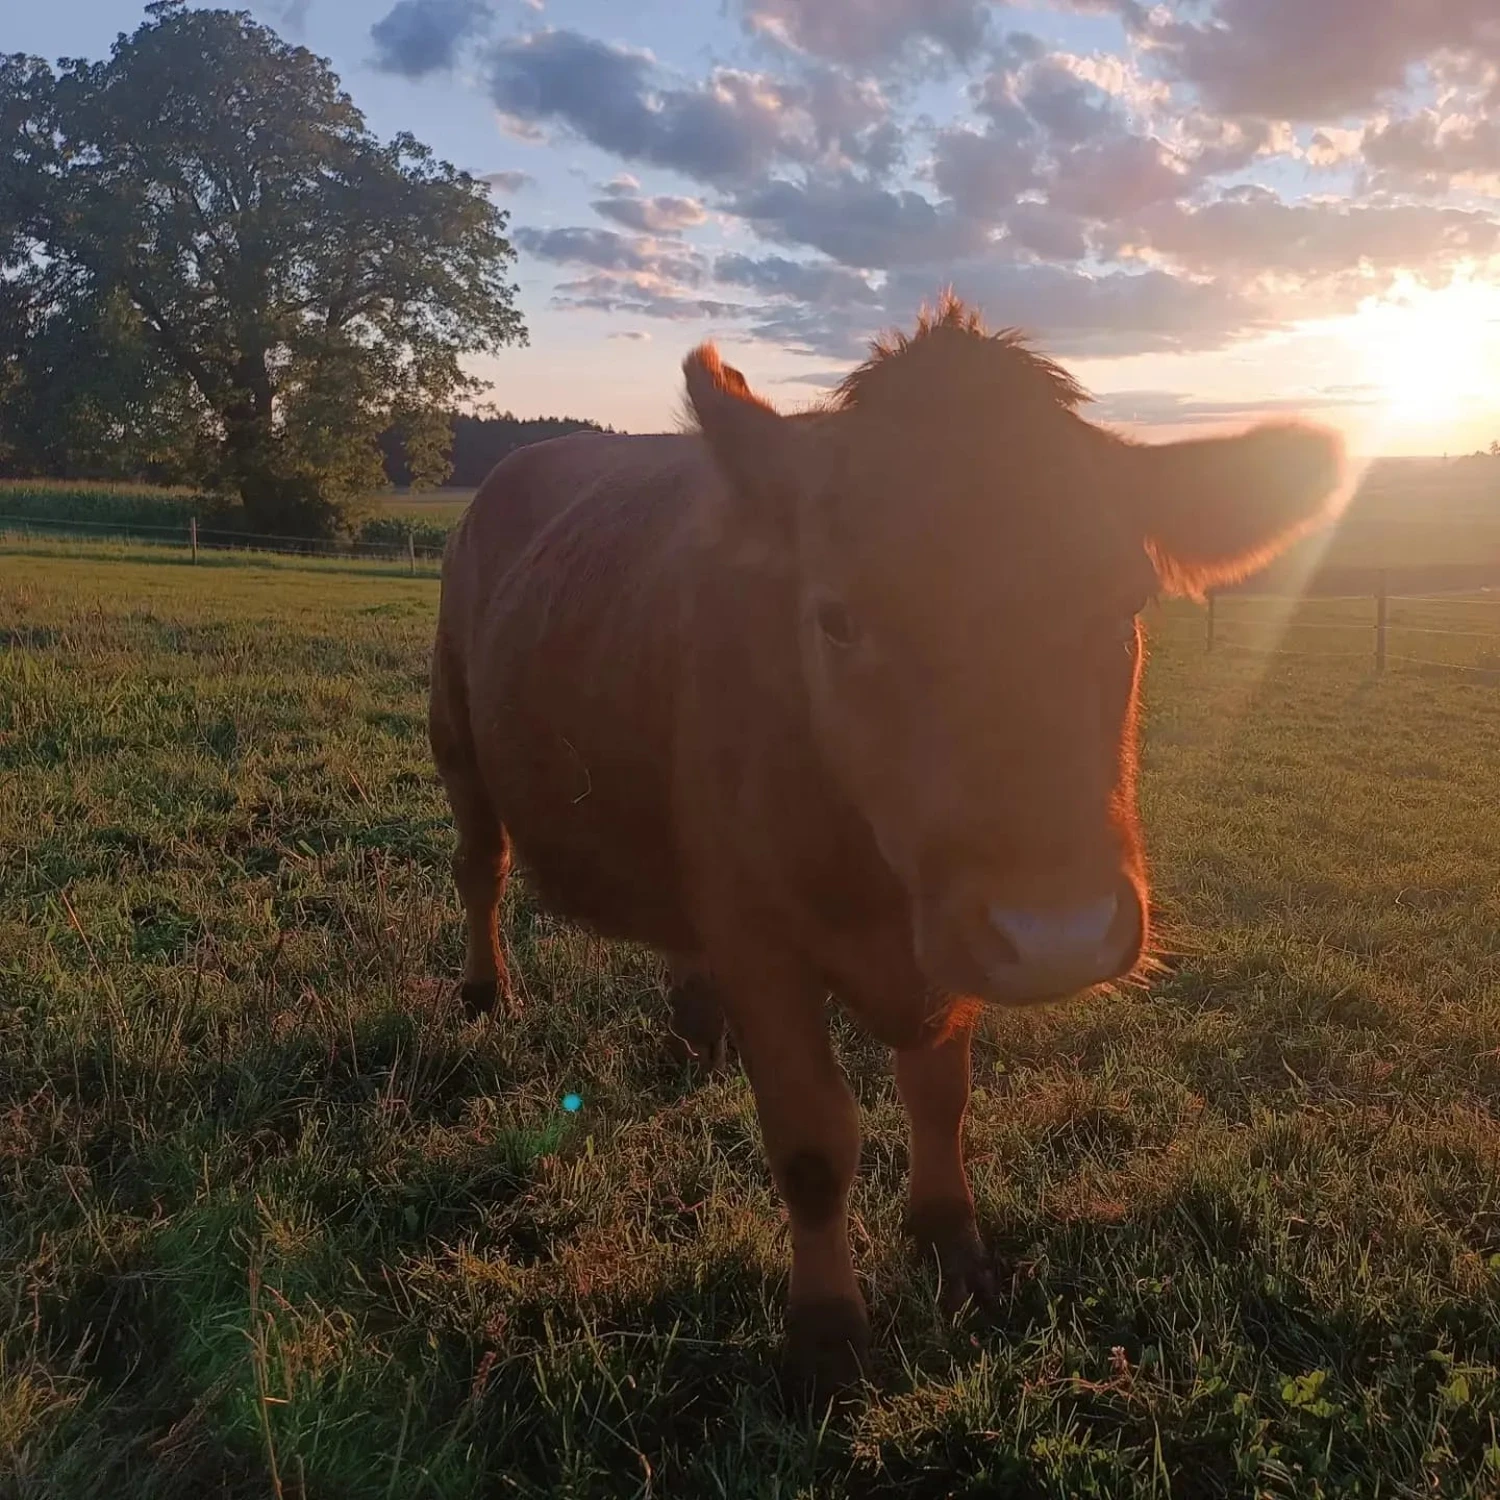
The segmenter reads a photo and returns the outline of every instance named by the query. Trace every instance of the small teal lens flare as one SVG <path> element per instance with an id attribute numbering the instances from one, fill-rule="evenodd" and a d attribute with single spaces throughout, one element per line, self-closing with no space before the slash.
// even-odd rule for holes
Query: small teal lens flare
<path id="1" fill-rule="evenodd" d="M 562 1098 L 562 1108 L 571 1113 L 576 1112 L 582 1108 L 582 1099 L 577 1093 L 569 1093 Z"/>

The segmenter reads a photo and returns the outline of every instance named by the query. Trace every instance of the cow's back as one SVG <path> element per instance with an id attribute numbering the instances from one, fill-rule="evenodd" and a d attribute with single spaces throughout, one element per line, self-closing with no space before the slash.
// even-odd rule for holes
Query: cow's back
<path id="1" fill-rule="evenodd" d="M 603 932 L 669 948 L 691 948 L 692 936 L 682 902 L 672 815 L 671 785 L 685 592 L 696 560 L 699 518 L 719 484 L 700 442 L 694 437 L 582 435 L 530 446 L 506 458 L 487 479 L 456 530 L 445 560 L 438 647 L 444 671 L 457 686 L 475 768 L 496 818 L 505 825 L 544 903 Z"/>

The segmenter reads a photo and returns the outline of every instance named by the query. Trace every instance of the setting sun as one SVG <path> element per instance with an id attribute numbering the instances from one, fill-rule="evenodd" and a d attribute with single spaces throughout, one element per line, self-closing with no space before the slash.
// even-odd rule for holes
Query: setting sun
<path id="1" fill-rule="evenodd" d="M 1361 378 L 1374 388 L 1385 424 L 1395 428 L 1424 427 L 1449 423 L 1463 412 L 1490 401 L 1500 382 L 1500 288 L 1484 282 L 1458 281 L 1444 290 L 1430 290 L 1408 279 L 1384 298 L 1368 300 L 1348 324 L 1347 335 L 1357 354 Z"/>

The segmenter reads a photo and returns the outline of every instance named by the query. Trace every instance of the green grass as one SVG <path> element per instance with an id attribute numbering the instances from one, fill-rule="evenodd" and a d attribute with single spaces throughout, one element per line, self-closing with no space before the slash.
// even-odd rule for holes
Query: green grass
<path id="1" fill-rule="evenodd" d="M 854 1233 L 882 1359 L 878 1397 L 830 1426 L 784 1416 L 773 1383 L 787 1247 L 742 1076 L 697 1089 L 667 1060 L 662 975 L 650 957 L 597 943 L 538 912 L 518 887 L 505 915 L 527 1002 L 520 1022 L 463 1026 L 447 1006 L 462 943 L 446 867 L 452 835 L 423 737 L 425 669 L 437 584 L 384 569 L 234 559 L 196 568 L 138 551 L 4 544 L 0 553 L 0 1495 L 74 1500 L 305 1496 L 1480 1496 L 1500 1491 L 1500 801 L 1494 790 L 1500 687 L 1478 674 L 1399 666 L 1377 679 L 1366 657 L 1270 661 L 1244 648 L 1255 603 L 1221 606 L 1222 650 L 1205 654 L 1201 614 L 1177 607 L 1153 623 L 1142 794 L 1174 972 L 1149 992 L 989 1021 L 979 1050 L 970 1149 L 979 1210 L 1006 1276 L 999 1314 L 945 1325 L 900 1233 L 904 1151 L 900 1113 L 881 1051 L 841 1025 L 838 1040 L 867 1115 Z M 1368 605 L 1318 605 L 1308 646 L 1368 650 Z M 1500 609 L 1400 604 L 1407 616 L 1500 634 Z M 1412 653 L 1477 661 L 1486 643 L 1428 635 Z"/>

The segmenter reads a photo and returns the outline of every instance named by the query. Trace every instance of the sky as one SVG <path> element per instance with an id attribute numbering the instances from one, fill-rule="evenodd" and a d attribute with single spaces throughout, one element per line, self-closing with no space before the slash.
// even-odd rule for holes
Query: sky
<path id="1" fill-rule="evenodd" d="M 507 214 L 530 345 L 480 362 L 494 404 L 522 415 L 579 415 L 635 431 L 671 428 L 681 407 L 681 358 L 708 336 L 765 396 L 790 409 L 807 405 L 863 356 L 872 335 L 905 325 L 947 285 L 982 309 L 991 327 L 1021 327 L 1095 393 L 1094 416 L 1148 438 L 1181 436 L 1296 411 L 1342 427 L 1359 454 L 1469 452 L 1500 437 L 1500 5 L 1482 0 L 940 0 L 244 0 L 253 15 L 328 59 L 378 135 L 407 130 L 484 181 Z M 50 0 L 4 8 L 0 51 L 95 57 L 144 17 L 134 0 Z"/>

